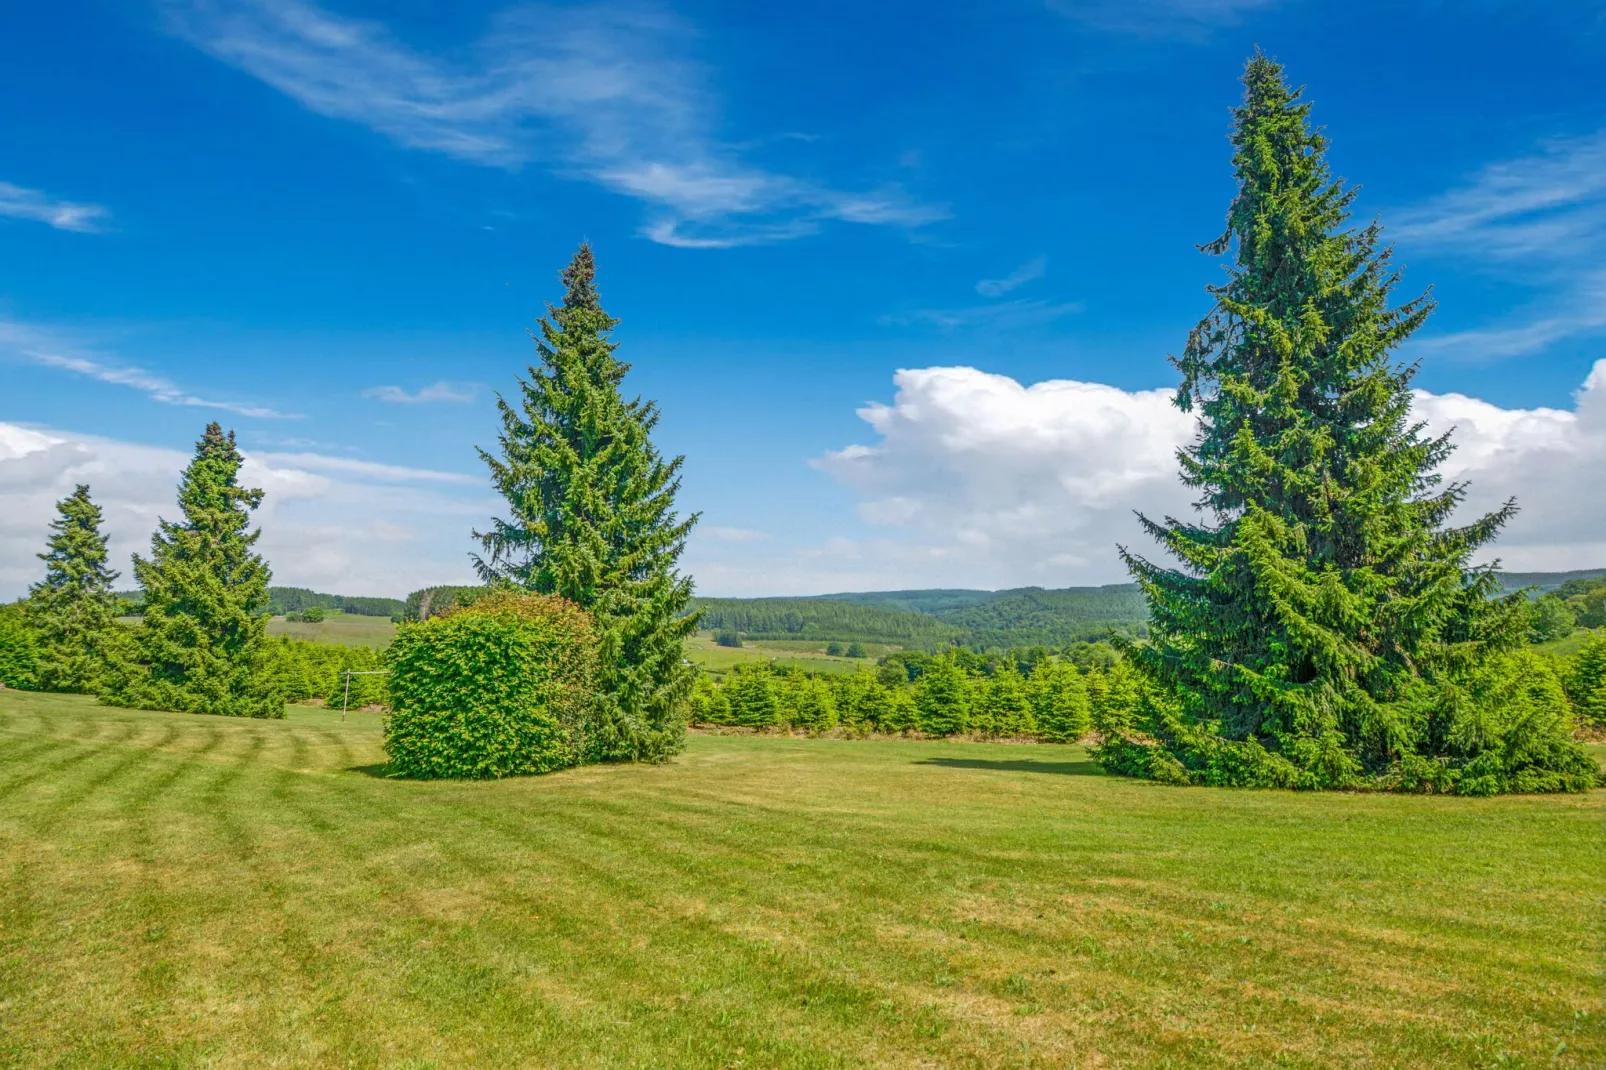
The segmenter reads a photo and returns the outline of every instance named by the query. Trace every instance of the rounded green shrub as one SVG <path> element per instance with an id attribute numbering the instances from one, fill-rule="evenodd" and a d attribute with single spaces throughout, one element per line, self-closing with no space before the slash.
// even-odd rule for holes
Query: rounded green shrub
<path id="1" fill-rule="evenodd" d="M 597 641 L 591 617 L 572 603 L 553 596 L 496 594 L 423 621 L 402 624 L 389 650 L 391 711 L 385 721 L 385 745 L 392 775 L 420 778 L 493 778 L 549 772 L 588 760 L 593 723 Z"/>

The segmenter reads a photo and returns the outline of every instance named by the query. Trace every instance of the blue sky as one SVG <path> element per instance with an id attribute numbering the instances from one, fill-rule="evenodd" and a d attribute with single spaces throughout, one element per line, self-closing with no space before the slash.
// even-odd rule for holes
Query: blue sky
<path id="1" fill-rule="evenodd" d="M 1500 553 L 1524 568 L 1604 564 L 1606 416 L 1606 299 L 1606 8 L 1599 3 L 1303 3 L 1292 0 L 1024 0 L 987 3 L 511 5 L 182 0 L 22 6 L 0 43 L 0 277 L 0 428 L 0 597 L 21 593 L 53 498 L 77 478 L 106 498 L 117 553 L 143 545 L 188 448 L 208 418 L 235 427 L 270 496 L 263 537 L 279 580 L 359 593 L 400 593 L 425 581 L 466 579 L 470 530 L 492 511 L 473 450 L 495 439 L 494 399 L 532 355 L 525 336 L 578 240 L 592 240 L 634 388 L 662 404 L 661 447 L 687 456 L 683 504 L 705 518 L 686 560 L 706 593 L 782 593 L 899 586 L 1059 584 L 1120 580 L 1113 542 L 1134 537 L 1129 509 L 1186 508 L 1166 467 L 1180 425 L 1155 402 L 1218 269 L 1193 246 L 1218 234 L 1231 189 L 1226 129 L 1243 61 L 1258 43 L 1308 87 L 1339 173 L 1364 185 L 1359 211 L 1390 226 L 1411 292 L 1432 283 L 1440 309 L 1414 345 L 1427 417 L 1459 426 L 1476 504 L 1518 493 L 1526 509 Z"/>

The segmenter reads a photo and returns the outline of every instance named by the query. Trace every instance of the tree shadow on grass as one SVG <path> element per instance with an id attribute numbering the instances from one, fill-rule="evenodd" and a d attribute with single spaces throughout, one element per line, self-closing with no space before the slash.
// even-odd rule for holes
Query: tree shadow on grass
<path id="1" fill-rule="evenodd" d="M 366 765 L 349 767 L 344 771 L 378 779 L 396 779 L 390 772 L 389 763 L 378 763 Z"/>
<path id="2" fill-rule="evenodd" d="M 1102 776 L 1107 774 L 1092 760 L 1070 761 L 1044 761 L 1027 759 L 1005 760 L 991 760 L 968 758 L 935 757 L 921 760 L 912 764 L 944 766 L 951 768 L 963 768 L 1078 776 Z"/>

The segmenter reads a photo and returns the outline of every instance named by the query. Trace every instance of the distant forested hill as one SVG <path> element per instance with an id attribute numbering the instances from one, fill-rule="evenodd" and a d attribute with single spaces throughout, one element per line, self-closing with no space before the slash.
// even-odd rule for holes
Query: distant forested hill
<path id="1" fill-rule="evenodd" d="M 903 643 L 913 647 L 958 643 L 985 649 L 1040 645 L 1055 646 L 1102 637 L 1112 631 L 1141 635 L 1147 620 L 1147 607 L 1136 584 L 1058 589 L 1027 588 L 999 591 L 940 589 L 842 593 L 820 596 L 744 599 L 697 599 L 697 605 L 705 608 L 704 628 L 738 631 L 753 638 L 795 638 Z M 1500 573 L 1501 582 L 1507 591 L 1530 586 L 1552 591 L 1566 581 L 1606 576 L 1606 568 L 1559 573 Z"/>
<path id="2" fill-rule="evenodd" d="M 702 611 L 702 627 L 717 631 L 735 631 L 753 639 L 796 639 L 897 644 L 912 648 L 930 648 L 955 643 L 984 649 L 1042 645 L 1054 647 L 1102 637 L 1112 631 L 1141 635 L 1147 620 L 1146 605 L 1135 583 L 1048 590 L 1034 587 L 1000 591 L 940 589 L 844 593 L 820 596 L 749 598 L 696 598 L 692 607 Z M 483 592 L 483 588 L 437 587 L 411 593 L 405 612 L 410 619 L 433 614 Z M 1509 590 L 1529 586 L 1552 591 L 1568 580 L 1606 576 L 1606 568 L 1562 573 L 1501 573 L 1502 584 Z M 347 604 L 366 601 L 401 606 L 393 600 L 315 595 Z M 283 612 L 281 601 L 276 593 L 275 612 Z M 290 592 L 298 589 L 274 588 L 274 592 Z"/>
<path id="3" fill-rule="evenodd" d="M 938 616 L 987 602 L 1002 592 L 965 589 L 927 589 L 902 591 L 845 593 L 806 597 L 798 600 L 823 600 L 851 602 Z"/>
<path id="4" fill-rule="evenodd" d="M 810 639 L 898 643 L 916 647 L 946 643 L 960 637 L 957 629 L 929 615 L 896 608 L 836 599 L 808 598 L 768 598 L 746 599 L 696 598 L 691 609 L 702 612 L 701 627 L 719 631 L 734 631 L 755 639 Z"/>
<path id="5" fill-rule="evenodd" d="M 1505 590 L 1509 591 L 1532 586 L 1538 588 L 1540 593 L 1556 589 L 1564 583 L 1574 580 L 1586 580 L 1606 577 L 1606 568 L 1565 572 L 1502 572 L 1497 574 Z"/>
<path id="6" fill-rule="evenodd" d="M 1147 609 L 1139 588 L 1134 583 L 1097 587 L 1058 589 L 1028 588 L 997 592 L 987 600 L 939 613 L 939 619 L 964 631 L 969 644 L 982 647 L 1003 647 L 1027 645 L 1061 646 L 1076 641 L 1099 638 L 1111 631 L 1139 633 L 1147 620 Z"/>
<path id="7" fill-rule="evenodd" d="M 847 641 L 895 642 L 920 647 L 954 642 L 981 647 L 1037 645 L 1059 646 L 1078 640 L 1102 637 L 1110 630 L 1137 631 L 1146 619 L 1144 604 L 1134 584 L 1055 590 L 1028 588 L 1007 591 L 937 590 L 856 593 L 817 597 L 695 600 L 707 629 L 736 631 L 756 639 L 802 638 Z"/>

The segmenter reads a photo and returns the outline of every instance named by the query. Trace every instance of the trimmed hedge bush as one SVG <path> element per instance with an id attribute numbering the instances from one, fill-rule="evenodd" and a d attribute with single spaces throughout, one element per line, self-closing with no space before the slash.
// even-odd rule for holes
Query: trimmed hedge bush
<path id="1" fill-rule="evenodd" d="M 493 778 L 550 772 L 591 760 L 597 640 L 590 615 L 564 599 L 540 595 L 496 594 L 423 621 L 402 624 L 389 650 L 391 712 L 385 721 L 385 745 L 393 775 L 418 778 Z"/>

